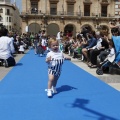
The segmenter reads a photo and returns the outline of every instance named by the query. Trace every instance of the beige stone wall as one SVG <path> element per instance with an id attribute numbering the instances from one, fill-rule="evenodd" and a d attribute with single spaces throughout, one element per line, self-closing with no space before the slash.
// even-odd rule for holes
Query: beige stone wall
<path id="1" fill-rule="evenodd" d="M 26 1 L 28 0 L 22 0 L 22 12 L 26 12 Z"/>
<path id="2" fill-rule="evenodd" d="M 91 16 L 90 15 L 89 19 L 87 19 L 83 16 L 82 16 L 81 24 L 80 21 L 79 23 L 76 17 L 76 20 L 70 20 L 68 19 L 64 21 L 64 24 L 59 21 L 58 19 L 53 21 L 54 20 L 49 19 L 51 17 L 49 14 L 48 18 L 48 25 L 52 23 L 54 23 L 58 24 L 59 27 L 61 31 L 64 31 L 64 27 L 69 24 L 71 24 L 76 27 L 76 32 L 80 31 L 82 26 L 87 25 L 92 26 L 90 27 L 94 30 L 97 30 L 95 24 L 94 26 L 93 18 L 95 19 L 95 15 L 94 17 L 92 17 L 92 13 L 94 13 L 96 15 L 100 13 L 101 13 L 101 1 L 103 0 L 90 0 L 92 3 L 90 8 L 91 10 L 91 14 L 90 12 Z M 105 19 L 101 18 L 100 19 L 99 25 L 107 25 L 105 26 L 109 27 L 109 23 L 108 25 L 109 20 L 111 20 L 114 16 L 115 6 L 115 2 L 112 0 L 109 1 L 108 10 L 108 14 L 109 14 L 113 17 L 106 17 Z M 39 0 L 38 5 L 39 9 L 37 10 L 41 10 L 42 13 L 48 14 L 50 9 L 50 5 L 49 0 Z M 84 5 L 83 1 L 85 0 L 76 0 L 76 3 L 74 5 L 74 12 L 78 12 L 81 11 L 82 15 L 83 15 L 84 11 Z M 66 0 L 59 0 L 59 2 L 57 4 L 57 11 L 62 11 L 62 6 L 64 7 L 64 11 L 67 12 L 67 4 Z M 24 13 L 30 10 L 31 6 L 30 5 L 30 0 L 22 0 L 22 4 L 23 8 L 22 12 L 24 12 Z M 30 19 L 29 17 L 28 25 L 32 23 L 33 22 L 35 22 L 33 17 L 31 17 Z M 42 20 L 41 19 L 37 19 L 36 21 L 38 24 L 42 23 Z M 23 27 L 22 32 L 25 32 L 25 29 L 24 29 L 26 24 L 23 21 Z M 66 17 L 65 15 L 64 18 Z M 27 2 L 27 6 L 26 4 Z M 40 16 L 41 18 L 41 15 Z"/>

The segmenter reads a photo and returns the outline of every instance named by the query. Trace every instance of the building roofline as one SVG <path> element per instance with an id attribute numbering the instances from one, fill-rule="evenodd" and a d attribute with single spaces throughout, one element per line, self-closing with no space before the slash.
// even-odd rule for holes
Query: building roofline
<path id="1" fill-rule="evenodd" d="M 12 4 L 0 4 L 0 8 L 2 6 L 12 7 L 15 11 L 16 9 L 16 7 Z"/>

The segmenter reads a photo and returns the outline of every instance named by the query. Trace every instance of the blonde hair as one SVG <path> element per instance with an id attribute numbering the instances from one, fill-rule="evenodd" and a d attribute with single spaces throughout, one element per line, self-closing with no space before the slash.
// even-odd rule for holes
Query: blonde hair
<path id="1" fill-rule="evenodd" d="M 48 47 L 50 48 L 52 43 L 57 41 L 57 42 L 59 41 L 54 38 L 50 38 L 48 42 Z"/>

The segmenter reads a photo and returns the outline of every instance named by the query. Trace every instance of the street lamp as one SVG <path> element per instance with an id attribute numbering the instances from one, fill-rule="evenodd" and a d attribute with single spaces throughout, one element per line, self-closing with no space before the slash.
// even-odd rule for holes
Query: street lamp
<path id="1" fill-rule="evenodd" d="M 64 17 L 62 15 L 61 20 L 61 21 L 64 25 Z"/>
<path id="2" fill-rule="evenodd" d="M 44 29 L 42 30 L 46 30 L 46 29 L 48 25 L 46 24 L 42 24 L 41 22 L 40 27 Z"/>
<path id="3" fill-rule="evenodd" d="M 47 30 L 46 29 L 48 25 L 47 20 L 47 16 L 46 18 L 45 14 L 43 14 L 43 21 L 40 25 L 41 28 L 43 28 L 43 30 Z"/>
<path id="4" fill-rule="evenodd" d="M 81 16 L 78 16 L 78 23 L 82 24 L 81 23 Z"/>
<path id="5" fill-rule="evenodd" d="M 35 13 L 35 34 L 36 32 L 36 15 L 38 12 L 37 8 L 33 8 L 31 11 L 34 15 Z"/>
<path id="6" fill-rule="evenodd" d="M 26 23 L 25 31 L 28 32 L 28 13 L 25 13 L 22 18 L 23 18 L 23 19 Z"/>
<path id="7" fill-rule="evenodd" d="M 64 15 L 64 7 L 62 3 L 62 15 Z"/>

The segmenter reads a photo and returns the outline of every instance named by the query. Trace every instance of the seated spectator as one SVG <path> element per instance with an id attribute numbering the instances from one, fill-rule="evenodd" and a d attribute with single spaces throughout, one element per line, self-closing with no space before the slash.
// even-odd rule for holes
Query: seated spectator
<path id="1" fill-rule="evenodd" d="M 101 32 L 96 32 L 96 34 L 97 44 L 91 48 L 90 49 L 90 63 L 87 65 L 92 68 L 96 68 L 97 66 L 97 57 L 100 53 L 100 52 L 109 47 L 108 44 L 108 42 L 104 39 L 102 37 L 100 33 Z"/>
<path id="2" fill-rule="evenodd" d="M 109 46 L 107 45 L 103 51 L 101 51 L 98 57 L 99 59 L 99 61 L 103 62 L 106 57 L 110 52 Z M 111 42 L 111 40 L 109 40 L 107 36 L 104 35 L 103 39 L 107 41 L 109 45 L 109 42 Z"/>
<path id="3" fill-rule="evenodd" d="M 111 28 L 111 32 L 113 36 L 117 36 L 120 35 L 120 24 L 116 24 L 116 23 L 112 21 L 113 22 L 109 22 L 109 27 Z"/>
<path id="4" fill-rule="evenodd" d="M 105 57 L 103 61 L 99 61 L 98 66 L 96 73 L 99 74 L 99 72 L 101 76 L 101 73 L 99 71 L 101 70 L 106 73 L 109 73 L 109 67 L 112 66 L 112 63 L 115 59 L 115 50 L 114 45 L 112 40 L 110 41 L 109 42 L 109 53 L 110 54 L 106 55 L 106 59 Z M 101 55 L 101 57 L 102 57 L 102 56 Z"/>
<path id="5" fill-rule="evenodd" d="M 89 52 L 88 54 L 90 48 L 91 48 L 96 45 L 96 40 L 94 36 L 95 33 L 92 31 L 93 32 L 89 32 L 87 35 L 88 41 L 88 45 L 84 48 L 82 50 L 82 54 L 83 54 L 85 58 L 83 59 L 87 59 L 86 60 L 88 64 L 90 61 L 88 56 Z"/>
<path id="6" fill-rule="evenodd" d="M 78 54 L 81 54 L 81 49 L 85 47 L 88 43 L 86 39 L 82 36 L 81 35 L 81 39 L 78 39 L 78 43 L 76 47 L 73 52 L 73 58 L 78 58 Z M 81 56 L 81 58 L 82 58 L 82 57 Z"/>
<path id="7" fill-rule="evenodd" d="M 16 40 L 14 42 L 15 53 L 19 53 L 19 44 L 21 40 L 20 36 L 16 36 Z"/>
<path id="8" fill-rule="evenodd" d="M 80 38 L 81 37 L 77 37 L 77 39 L 75 38 L 70 39 L 72 38 L 70 38 L 69 44 L 70 44 L 68 48 L 69 54 L 69 55 L 73 56 L 73 52 L 77 50 L 78 45 L 80 42 L 82 37 Z"/>
<path id="9" fill-rule="evenodd" d="M 112 39 L 109 43 L 109 54 L 105 56 L 107 57 L 102 61 L 101 62 L 108 60 L 111 62 L 113 62 L 113 61 L 115 58 L 116 57 L 112 55 L 115 55 L 115 49 Z M 101 57 L 102 57 L 102 56 L 101 55 Z"/>
<path id="10" fill-rule="evenodd" d="M 7 36 L 8 34 L 8 30 L 6 28 L 2 27 L 1 26 L 0 33 L 0 58 L 2 62 L 3 62 L 5 67 L 14 66 L 16 63 L 14 57 L 12 55 L 15 51 L 13 43 L 13 41 L 11 40 L 12 39 Z"/>
<path id="11" fill-rule="evenodd" d="M 64 53 L 68 54 L 69 50 L 68 47 L 69 49 L 70 43 L 70 38 L 69 37 L 65 37 L 64 40 L 64 45 L 63 43 L 64 47 Z"/>
<path id="12" fill-rule="evenodd" d="M 69 45 L 70 44 L 68 48 L 69 55 L 72 55 L 73 53 L 74 46 L 77 41 L 76 42 L 76 38 L 72 37 L 71 37 L 69 41 Z"/>
<path id="13" fill-rule="evenodd" d="M 81 33 L 82 35 L 83 33 L 83 36 L 86 40 L 87 38 L 87 33 L 89 33 L 89 31 L 88 27 L 83 27 Z"/>
<path id="14" fill-rule="evenodd" d="M 24 54 L 25 49 L 24 48 L 24 43 L 22 41 L 19 46 L 19 52 L 20 54 Z"/>

